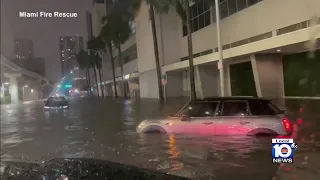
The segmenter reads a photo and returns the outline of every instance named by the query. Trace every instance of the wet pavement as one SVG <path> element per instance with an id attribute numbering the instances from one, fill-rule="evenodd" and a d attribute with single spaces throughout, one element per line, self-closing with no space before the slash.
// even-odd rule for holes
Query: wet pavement
<path id="1" fill-rule="evenodd" d="M 320 175 L 320 168 L 312 164 L 319 164 L 320 158 L 320 114 L 319 109 L 320 101 L 292 100 L 284 102 L 280 100 L 275 103 L 286 107 L 290 119 L 300 125 L 296 141 L 299 145 L 297 152 L 297 162 L 293 165 L 279 166 L 271 163 L 271 139 L 267 137 L 198 136 L 194 135 L 152 134 L 136 134 L 135 129 L 139 122 L 147 118 L 153 118 L 164 117 L 176 111 L 187 100 L 179 99 L 170 99 L 165 106 L 161 105 L 155 100 L 119 100 L 91 98 L 71 100 L 69 111 L 47 112 L 43 111 L 43 102 L 30 102 L 18 105 L 1 105 L 1 161 L 12 160 L 30 162 L 40 161 L 55 158 L 93 158 L 134 165 L 145 168 L 158 170 L 172 174 L 198 179 L 253 179 L 258 180 L 266 179 L 271 180 L 278 171 L 278 179 L 285 179 L 290 176 L 294 176 L 298 173 L 304 173 L 308 175 Z"/>

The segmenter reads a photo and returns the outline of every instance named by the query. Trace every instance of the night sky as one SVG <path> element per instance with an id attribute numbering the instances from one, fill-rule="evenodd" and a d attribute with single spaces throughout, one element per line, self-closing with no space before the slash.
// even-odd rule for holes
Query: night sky
<path id="1" fill-rule="evenodd" d="M 91 11 L 92 7 L 92 0 L 2 0 L 2 7 L 4 10 L 4 14 L 7 18 L 10 27 L 14 36 L 18 38 L 27 38 L 33 40 L 34 48 L 34 55 L 38 57 L 43 57 L 46 61 L 46 76 L 51 80 L 59 80 L 61 75 L 59 36 L 66 35 L 71 35 L 78 34 L 84 37 L 85 43 L 87 38 L 86 12 L 87 10 Z M 19 18 L 19 11 L 34 12 L 44 11 L 49 12 L 59 11 L 60 12 L 78 12 L 78 18 Z"/>

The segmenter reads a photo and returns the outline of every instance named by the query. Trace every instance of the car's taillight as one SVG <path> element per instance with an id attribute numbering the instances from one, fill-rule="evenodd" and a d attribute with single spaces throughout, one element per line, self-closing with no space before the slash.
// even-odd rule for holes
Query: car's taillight
<path id="1" fill-rule="evenodd" d="M 287 118 L 283 118 L 282 121 L 284 127 L 287 132 L 291 132 L 291 126 L 290 122 Z"/>

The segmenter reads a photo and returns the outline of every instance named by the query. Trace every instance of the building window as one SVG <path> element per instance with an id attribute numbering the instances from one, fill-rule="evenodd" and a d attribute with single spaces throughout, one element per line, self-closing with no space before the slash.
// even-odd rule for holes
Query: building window
<path id="1" fill-rule="evenodd" d="M 229 12 L 228 10 L 229 14 L 230 15 L 231 15 L 237 12 L 237 0 L 228 0 L 228 6 Z"/>
<path id="2" fill-rule="evenodd" d="M 136 33 L 136 28 L 135 24 L 134 19 L 132 19 L 129 21 L 129 25 L 131 29 L 131 33 L 134 34 Z"/>
<path id="3" fill-rule="evenodd" d="M 202 0 L 201 1 L 192 5 L 189 9 L 191 24 L 191 32 L 194 32 L 199 30 L 211 24 L 210 7 L 210 5 Z M 187 29 L 186 25 L 183 25 L 183 36 L 186 36 L 187 34 Z"/>
<path id="4" fill-rule="evenodd" d="M 248 6 L 254 5 L 255 4 L 259 2 L 261 0 L 248 0 Z"/>
<path id="5" fill-rule="evenodd" d="M 133 45 L 122 52 L 122 57 L 124 65 L 125 64 L 133 60 L 137 59 L 137 47 L 135 43 L 134 45 Z M 121 64 L 121 62 L 118 55 L 115 57 L 114 58 L 117 62 L 117 66 L 120 66 Z"/>
<path id="6" fill-rule="evenodd" d="M 229 15 L 228 0 L 223 0 L 225 1 L 221 1 L 219 5 L 220 14 L 220 18 L 222 19 L 228 16 L 229 16 Z"/>
<path id="7" fill-rule="evenodd" d="M 219 0 L 220 20 L 227 17 L 246 8 L 256 4 L 257 3 L 262 1 L 264 0 Z M 213 22 L 215 22 L 215 5 L 213 5 L 212 11 L 213 11 L 212 15 L 214 19 L 213 18 Z"/>

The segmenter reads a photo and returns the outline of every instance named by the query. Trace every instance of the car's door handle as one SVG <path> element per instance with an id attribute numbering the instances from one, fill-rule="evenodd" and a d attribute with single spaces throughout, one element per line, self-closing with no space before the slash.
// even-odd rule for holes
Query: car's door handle
<path id="1" fill-rule="evenodd" d="M 211 122 L 206 122 L 202 124 L 206 125 L 210 125 L 214 123 Z"/>
<path id="2" fill-rule="evenodd" d="M 251 122 L 245 121 L 241 121 L 240 123 L 241 125 L 248 124 Z"/>

